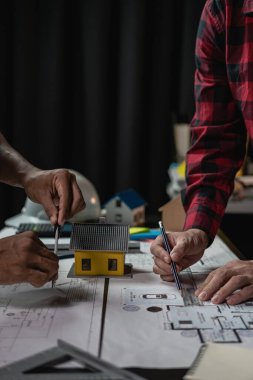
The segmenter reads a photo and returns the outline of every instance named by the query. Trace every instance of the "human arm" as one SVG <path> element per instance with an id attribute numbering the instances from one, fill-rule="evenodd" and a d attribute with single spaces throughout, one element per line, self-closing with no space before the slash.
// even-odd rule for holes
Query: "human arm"
<path id="1" fill-rule="evenodd" d="M 56 255 L 48 250 L 46 246 L 40 241 L 36 234 L 31 231 L 0 239 L 0 284 L 12 284 L 16 283 L 27 282 L 38 288 L 46 283 L 46 282 L 51 281 L 57 278 L 58 266 L 58 259 Z"/>
<path id="2" fill-rule="evenodd" d="M 186 192 L 183 201 L 186 214 L 184 229 L 181 236 L 187 242 L 187 232 L 191 230 L 193 247 L 198 244 L 199 250 L 195 256 L 195 250 L 187 249 L 192 246 L 190 241 L 178 252 L 176 243 L 171 242 L 174 247 L 171 253 L 173 259 L 177 264 L 178 270 L 184 268 L 186 263 L 190 266 L 204 253 L 204 249 L 213 241 L 221 222 L 227 202 L 233 190 L 235 174 L 242 165 L 244 159 L 246 147 L 246 129 L 238 105 L 238 100 L 232 95 L 230 86 L 232 79 L 227 76 L 232 74 L 233 64 L 229 68 L 226 64 L 226 24 L 225 13 L 222 8 L 224 1 L 210 1 L 206 3 L 200 22 L 196 44 L 196 60 L 195 89 L 196 111 L 191 124 L 191 145 L 186 158 L 186 179 L 187 183 Z M 152 244 L 151 250 L 154 255 L 154 271 L 161 275 L 163 279 L 172 280 L 171 272 L 168 264 L 169 258 L 165 262 L 166 254 L 162 247 L 162 243 L 159 239 Z M 238 281 L 236 272 L 230 271 L 231 275 L 226 281 L 222 274 L 223 268 L 217 273 L 221 275 L 221 281 L 225 281 L 220 287 L 232 281 Z M 205 246 L 198 237 L 201 233 L 196 230 L 204 232 L 208 238 L 208 244 Z M 172 240 L 174 233 L 170 234 Z M 215 7 L 218 3 L 221 7 Z M 252 274 L 248 274 L 249 280 Z"/>
<path id="3" fill-rule="evenodd" d="M 64 169 L 46 170 L 42 170 L 34 166 L 29 162 L 7 142 L 4 136 L 0 132 L 0 181 L 10 185 L 24 188 L 27 195 L 32 201 L 42 204 L 52 224 L 63 224 L 65 220 L 70 218 L 85 207 L 85 203 L 82 194 L 76 181 L 75 175 Z"/>
<path id="4" fill-rule="evenodd" d="M 246 130 L 238 104 L 235 92 L 231 92 L 233 85 L 232 71 L 233 65 L 228 65 L 227 58 L 227 35 L 229 28 L 228 16 L 225 9 L 225 1 L 208 0 L 203 11 L 199 26 L 196 43 L 195 101 L 196 107 L 195 115 L 191 123 L 191 145 L 186 158 L 186 178 L 187 186 L 183 201 L 186 214 L 184 229 L 198 228 L 206 232 L 209 237 L 209 244 L 213 241 L 221 222 L 229 198 L 233 190 L 235 174 L 242 165 L 244 159 L 246 147 Z"/>
<path id="5" fill-rule="evenodd" d="M 242 165 L 244 159 L 246 147 L 246 129 L 236 100 L 232 94 L 228 74 L 228 68 L 226 64 L 226 17 L 224 1 L 207 0 L 203 11 L 199 26 L 196 43 L 195 101 L 195 114 L 191 123 L 191 144 L 186 156 L 186 189 L 183 198 L 183 203 L 186 214 L 183 230 L 201 230 L 208 236 L 209 244 L 213 241 L 221 222 L 229 198 L 233 190 L 235 174 Z M 175 252 L 175 260 L 179 267 L 184 265 L 181 260 L 185 261 L 184 254 L 179 255 Z M 185 245 L 185 255 L 189 255 L 189 251 Z M 194 236 L 200 233 L 194 232 Z M 187 263 L 191 264 L 190 258 Z"/>

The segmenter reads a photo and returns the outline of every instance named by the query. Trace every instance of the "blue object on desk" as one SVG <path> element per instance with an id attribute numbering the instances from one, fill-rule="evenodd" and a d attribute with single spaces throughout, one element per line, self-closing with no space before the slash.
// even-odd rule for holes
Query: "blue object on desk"
<path id="1" fill-rule="evenodd" d="M 150 239 L 154 239 L 161 234 L 159 229 L 151 229 L 147 232 L 140 233 L 130 234 L 130 240 L 141 240 Z"/>

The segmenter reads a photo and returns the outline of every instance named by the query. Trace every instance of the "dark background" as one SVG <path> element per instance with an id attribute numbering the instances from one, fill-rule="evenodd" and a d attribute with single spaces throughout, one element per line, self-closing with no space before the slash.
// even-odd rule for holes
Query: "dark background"
<path id="1" fill-rule="evenodd" d="M 166 185 L 169 180 L 167 170 L 171 162 L 175 161 L 175 150 L 172 124 L 176 121 L 190 121 L 194 111 L 193 90 L 194 62 L 194 47 L 199 18 L 205 1 L 179 0 L 71 0 L 0 0 L 0 128 L 11 144 L 33 164 L 44 169 L 63 167 L 74 169 L 85 175 L 95 185 L 102 203 L 117 191 L 132 187 L 146 200 L 150 214 L 157 212 L 158 207 L 168 200 Z M 20 212 L 26 196 L 23 190 L 0 184 L 0 223 L 10 216 Z"/>

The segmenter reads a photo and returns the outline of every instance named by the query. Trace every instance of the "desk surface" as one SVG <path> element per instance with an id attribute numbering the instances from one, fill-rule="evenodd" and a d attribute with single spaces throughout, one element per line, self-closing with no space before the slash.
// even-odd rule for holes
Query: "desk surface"
<path id="1" fill-rule="evenodd" d="M 240 344 L 253 348 L 253 304 L 249 303 L 235 307 L 229 307 L 225 304 L 218 306 L 207 303 L 200 306 L 194 296 L 194 288 L 201 283 L 209 271 L 235 258 L 234 252 L 217 236 L 212 246 L 207 249 L 202 260 L 182 275 L 183 283 L 188 292 L 189 297 L 187 307 L 173 283 L 163 283 L 152 271 L 152 256 L 148 253 L 128 254 L 125 262 L 132 262 L 134 269 L 133 278 L 118 278 L 104 279 L 95 277 L 87 279 L 73 278 L 68 277 L 69 271 L 74 259 L 70 258 L 60 261 L 59 277 L 56 289 L 52 289 L 49 284 L 38 290 L 27 284 L 21 284 L 10 286 L 0 286 L 0 366 L 56 345 L 56 340 L 60 338 L 119 366 L 129 368 L 149 379 L 168 378 L 168 368 L 170 372 L 170 379 L 181 379 L 183 375 L 194 359 L 202 343 L 210 341 Z M 5 230 L 5 234 L 12 233 Z"/>

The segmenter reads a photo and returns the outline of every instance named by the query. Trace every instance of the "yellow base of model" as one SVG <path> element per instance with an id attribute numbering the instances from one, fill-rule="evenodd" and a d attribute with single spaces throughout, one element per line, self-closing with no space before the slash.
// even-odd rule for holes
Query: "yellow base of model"
<path id="1" fill-rule="evenodd" d="M 104 252 L 98 251 L 100 252 L 92 251 L 75 251 L 75 275 L 90 275 L 94 276 L 95 275 L 112 275 L 119 276 L 124 275 L 124 269 L 125 257 L 124 253 L 120 252 Z"/>

